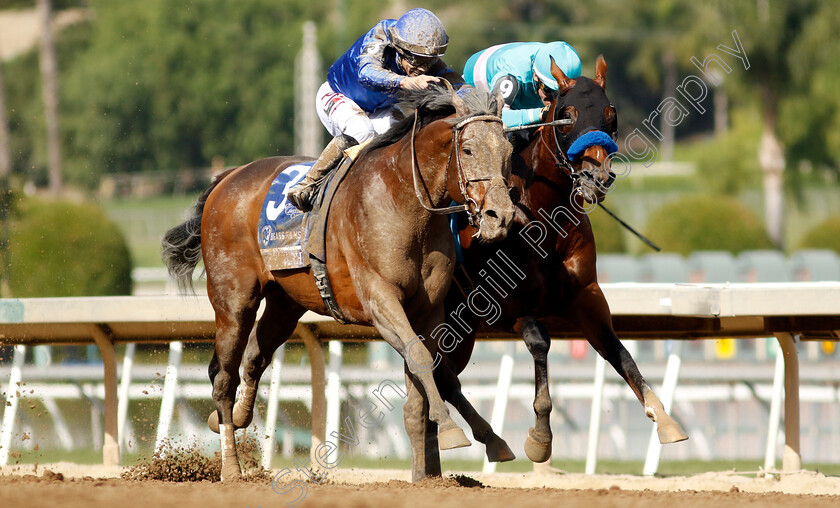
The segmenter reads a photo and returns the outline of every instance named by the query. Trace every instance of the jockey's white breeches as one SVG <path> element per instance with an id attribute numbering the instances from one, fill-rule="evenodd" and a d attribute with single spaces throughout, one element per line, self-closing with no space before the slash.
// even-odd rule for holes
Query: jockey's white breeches
<path id="1" fill-rule="evenodd" d="M 361 144 L 378 134 L 382 134 L 397 122 L 392 108 L 378 110 L 368 114 L 350 98 L 333 90 L 327 81 L 319 89 L 316 95 L 316 110 L 323 125 L 333 137 L 344 134 L 352 137 Z"/>

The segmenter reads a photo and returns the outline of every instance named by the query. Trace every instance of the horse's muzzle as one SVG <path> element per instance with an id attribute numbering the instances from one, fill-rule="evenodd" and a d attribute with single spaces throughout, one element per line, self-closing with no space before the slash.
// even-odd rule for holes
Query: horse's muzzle
<path id="1" fill-rule="evenodd" d="M 504 239 L 513 222 L 515 208 L 511 200 L 507 186 L 502 178 L 494 178 L 490 183 L 485 193 L 478 214 L 478 230 L 476 235 L 481 241 L 492 242 Z"/>
<path id="2" fill-rule="evenodd" d="M 574 183 L 574 192 L 582 196 L 588 203 L 593 204 L 602 202 L 610 191 L 615 179 L 615 174 L 611 171 L 595 168 L 595 171 L 588 170 L 584 170 L 577 174 Z"/>

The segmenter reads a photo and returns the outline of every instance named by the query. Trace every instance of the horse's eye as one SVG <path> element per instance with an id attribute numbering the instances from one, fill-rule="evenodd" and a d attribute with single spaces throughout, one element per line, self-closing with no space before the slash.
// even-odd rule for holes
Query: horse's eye
<path id="1" fill-rule="evenodd" d="M 615 139 L 617 132 L 617 114 L 615 108 L 611 105 L 609 105 L 604 108 L 604 115 L 608 133 Z"/>
<path id="2" fill-rule="evenodd" d="M 577 109 L 573 106 L 568 106 L 564 108 L 562 113 L 564 119 L 568 119 L 572 120 L 572 124 L 563 125 L 562 128 L 563 133 L 567 135 L 571 133 L 574 129 L 575 125 L 574 124 L 578 117 L 578 113 Z"/>

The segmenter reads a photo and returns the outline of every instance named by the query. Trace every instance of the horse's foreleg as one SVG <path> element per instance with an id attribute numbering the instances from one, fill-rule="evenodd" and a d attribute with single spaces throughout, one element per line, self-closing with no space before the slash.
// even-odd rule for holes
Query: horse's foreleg
<path id="1" fill-rule="evenodd" d="M 434 382 L 433 370 L 437 367 L 442 356 L 436 352 L 436 361 L 423 343 L 425 338 L 415 333 L 397 299 L 384 296 L 391 293 L 386 289 L 378 293 L 379 298 L 371 302 L 371 306 L 374 311 L 373 322 L 383 338 L 397 350 L 406 362 L 410 370 L 422 387 L 427 397 L 429 408 L 429 418 L 439 426 L 438 440 L 441 450 L 470 446 L 470 442 L 451 417 Z M 443 321 L 431 319 L 431 323 Z"/>
<path id="2" fill-rule="evenodd" d="M 540 463 L 546 461 L 551 457 L 552 441 L 552 434 L 550 426 L 550 413 L 552 409 L 552 404 L 549 391 L 547 357 L 550 347 L 550 337 L 545 327 L 535 319 L 531 317 L 523 317 L 517 323 L 517 328 L 534 360 L 535 382 L 535 397 L 533 405 L 536 417 L 535 427 L 529 429 L 529 433 L 525 443 L 525 453 L 531 461 Z"/>
<path id="3" fill-rule="evenodd" d="M 441 469 L 436 430 L 438 426 L 429 420 L 429 408 L 422 387 L 410 372 L 406 364 L 406 377 L 407 398 L 403 408 L 405 427 L 409 438 L 412 460 L 412 481 L 415 482 L 431 476 L 441 476 Z"/>
<path id="4" fill-rule="evenodd" d="M 485 445 L 488 462 L 504 462 L 514 460 L 515 456 L 506 442 L 494 432 L 490 425 L 475 409 L 463 394 L 460 382 L 450 364 L 447 357 L 435 371 L 435 380 L 444 400 L 452 404 L 459 413 L 466 421 L 472 431 L 474 438 L 479 442 Z"/>
<path id="5" fill-rule="evenodd" d="M 680 425 L 665 410 L 661 402 L 642 376 L 633 358 L 620 341 L 614 331 L 608 306 L 599 285 L 595 284 L 580 292 L 573 305 L 575 320 L 589 342 L 595 349 L 616 371 L 632 389 L 643 406 L 648 417 L 657 424 L 657 431 L 660 442 L 664 444 L 678 442 L 689 438 Z"/>

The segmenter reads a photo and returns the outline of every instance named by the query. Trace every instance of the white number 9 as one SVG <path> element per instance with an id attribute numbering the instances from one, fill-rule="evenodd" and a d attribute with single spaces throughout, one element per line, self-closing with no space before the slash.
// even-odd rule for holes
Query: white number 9
<path id="1" fill-rule="evenodd" d="M 505 99 L 509 98 L 514 89 L 514 83 L 510 79 L 506 79 L 499 83 L 499 88 L 502 94 Z"/>

